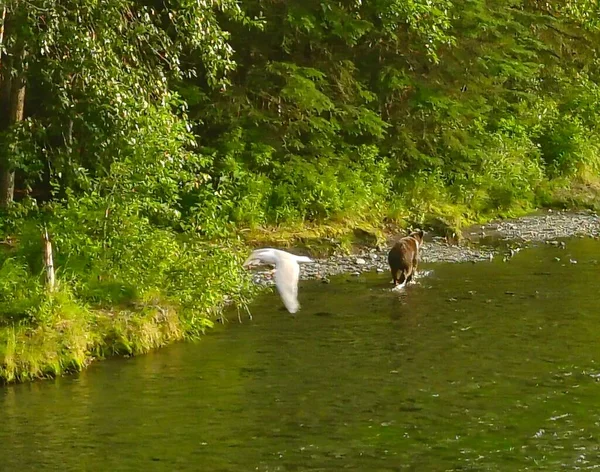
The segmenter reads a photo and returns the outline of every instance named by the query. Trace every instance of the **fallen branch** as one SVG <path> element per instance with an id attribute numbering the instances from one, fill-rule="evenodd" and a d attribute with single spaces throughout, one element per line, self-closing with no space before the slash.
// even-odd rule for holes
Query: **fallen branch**
<path id="1" fill-rule="evenodd" d="M 49 291 L 54 291 L 55 283 L 55 275 L 53 263 L 52 245 L 49 238 L 48 233 L 45 227 L 43 236 L 44 242 L 44 265 L 46 269 L 46 274 L 47 284 Z"/>

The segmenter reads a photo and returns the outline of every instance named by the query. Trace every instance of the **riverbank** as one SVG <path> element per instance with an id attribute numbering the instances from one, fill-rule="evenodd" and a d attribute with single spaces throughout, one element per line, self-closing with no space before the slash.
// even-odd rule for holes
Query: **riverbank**
<path id="1" fill-rule="evenodd" d="M 41 299 L 39 311 L 46 314 L 45 322 L 34 325 L 21 321 L 0 327 L 0 383 L 18 382 L 56 376 L 81 370 L 95 360 L 117 355 L 138 355 L 185 338 L 199 336 L 199 331 L 192 332 L 191 322 L 180 308 L 161 299 L 151 297 L 131 306 L 111 309 L 83 305 L 64 287 L 58 291 Z M 591 211 L 569 212 L 548 210 L 524 217 L 468 227 L 463 231 L 460 244 L 449 244 L 445 238 L 437 235 L 428 228 L 421 258 L 423 262 L 475 263 L 488 261 L 495 257 L 509 258 L 515 249 L 542 242 L 550 242 L 573 236 L 600 237 L 600 217 Z M 300 254 L 308 254 L 316 260 L 315 264 L 301 265 L 301 279 L 320 279 L 327 283 L 329 277 L 341 274 L 358 275 L 365 272 L 375 271 L 388 274 L 387 253 L 394 240 L 403 235 L 397 228 L 389 227 L 384 230 L 354 229 L 349 225 L 332 236 L 332 230 L 315 231 L 311 237 L 292 239 L 273 232 L 271 241 L 264 238 L 246 243 L 251 246 L 275 246 Z M 211 328 L 211 317 L 217 317 L 224 307 L 232 302 L 230 294 L 231 285 L 239 283 L 229 277 L 251 278 L 254 283 L 244 283 L 237 296 L 248 298 L 255 289 L 273 284 L 272 275 L 268 269 L 247 274 L 239 267 L 231 267 L 215 275 L 217 281 L 201 280 L 206 290 L 218 283 L 219 297 L 202 300 L 203 306 L 213 314 L 202 313 L 203 327 Z M 221 267 L 205 257 L 206 270 Z"/>
<path id="2" fill-rule="evenodd" d="M 144 231 L 139 238 L 124 231 L 112 240 L 113 249 L 105 252 L 111 259 L 87 259 L 88 267 L 82 267 L 73 255 L 78 254 L 68 244 L 78 243 L 76 231 L 69 232 L 70 239 L 54 231 L 56 280 L 53 287 L 46 283 L 40 264 L 39 249 L 34 245 L 39 239 L 35 226 L 30 234 L 21 232 L 13 244 L 0 255 L 0 383 L 18 382 L 56 376 L 81 370 L 96 360 L 114 356 L 130 356 L 142 354 L 182 339 L 196 339 L 212 326 L 216 317 L 229 305 L 246 306 L 257 289 L 241 266 L 247 249 L 237 241 L 214 244 L 190 236 L 181 242 L 172 232 Z M 79 247 L 90 248 L 83 243 Z"/>
<path id="3" fill-rule="evenodd" d="M 47 304 L 53 305 L 53 311 L 59 315 L 54 319 L 34 325 L 23 323 L 0 327 L 0 384 L 28 381 L 45 378 L 51 378 L 70 373 L 81 371 L 94 361 L 115 356 L 131 356 L 145 353 L 182 339 L 185 334 L 185 327 L 181 318 L 173 307 L 147 306 L 129 310 L 125 309 L 104 310 L 81 306 L 66 290 L 48 296 Z"/>
<path id="4" fill-rule="evenodd" d="M 433 234 L 430 228 L 425 228 L 427 232 L 421 254 L 421 262 L 441 262 L 456 263 L 489 261 L 496 257 L 502 257 L 505 261 L 517 250 L 533 243 L 545 242 L 549 243 L 567 237 L 600 237 L 600 217 L 592 211 L 566 211 L 544 210 L 531 215 L 513 219 L 493 221 L 487 224 L 471 226 L 463 230 L 460 244 L 447 243 L 446 238 Z M 384 244 L 367 245 L 359 244 L 354 247 L 355 251 L 350 254 L 333 254 L 324 258 L 315 257 L 315 264 L 302 264 L 300 275 L 301 280 L 320 279 L 326 281 L 329 277 L 341 274 L 359 275 L 369 271 L 388 272 L 387 255 L 389 248 L 397 238 L 402 237 L 404 233 L 386 234 L 386 240 Z M 253 281 L 260 285 L 274 285 L 272 273 L 268 270 L 261 270 L 253 273 Z M 313 255 L 304 248 L 292 248 L 287 249 L 298 254 Z"/>

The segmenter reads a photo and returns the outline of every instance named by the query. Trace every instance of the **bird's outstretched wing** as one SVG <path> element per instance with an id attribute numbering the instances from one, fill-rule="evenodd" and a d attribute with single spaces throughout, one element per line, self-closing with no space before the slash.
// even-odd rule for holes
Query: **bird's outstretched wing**
<path id="1" fill-rule="evenodd" d="M 275 276 L 275 283 L 284 304 L 290 313 L 296 313 L 299 308 L 299 303 L 297 298 L 299 274 L 300 270 L 298 264 L 295 260 L 286 258 L 281 258 L 277 265 Z"/>

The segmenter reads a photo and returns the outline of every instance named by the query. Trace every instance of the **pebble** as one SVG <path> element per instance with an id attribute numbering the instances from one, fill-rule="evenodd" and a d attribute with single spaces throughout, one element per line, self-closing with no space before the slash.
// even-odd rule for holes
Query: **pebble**
<path id="1" fill-rule="evenodd" d="M 544 242 L 563 249 L 566 244 L 555 239 L 583 235 L 600 238 L 600 216 L 589 212 L 548 212 L 544 214 L 528 216 L 513 220 L 497 222 L 486 225 L 486 230 L 494 231 L 500 239 L 523 245 L 533 242 Z M 364 249 L 362 253 L 351 255 L 335 255 L 325 259 L 317 259 L 311 264 L 300 264 L 300 276 L 301 280 L 312 279 L 320 279 L 325 283 L 329 283 L 329 277 L 341 274 L 360 275 L 364 272 L 374 271 L 381 273 L 388 271 L 387 255 L 390 247 L 372 247 Z M 499 251 L 481 246 L 471 247 L 446 244 L 443 238 L 433 236 L 432 241 L 425 242 L 421 251 L 421 261 L 426 263 L 435 262 L 450 262 L 455 263 L 474 262 L 490 262 Z M 273 285 L 274 281 L 271 269 L 253 273 L 254 282 L 261 285 Z M 514 243 L 503 259 L 506 262 L 520 250 Z"/>
<path id="2" fill-rule="evenodd" d="M 549 210 L 546 214 L 534 215 L 523 217 L 516 220 L 498 222 L 496 229 L 502 236 L 508 239 L 529 239 L 535 241 L 548 241 L 549 244 L 556 245 L 561 245 L 553 239 L 584 235 L 594 237 L 600 236 L 600 218 L 594 213 L 585 211 L 579 212 L 553 212 Z"/>

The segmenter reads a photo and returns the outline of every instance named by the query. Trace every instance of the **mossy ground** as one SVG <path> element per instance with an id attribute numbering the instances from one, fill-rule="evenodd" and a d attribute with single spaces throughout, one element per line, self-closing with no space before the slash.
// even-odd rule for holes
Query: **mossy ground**
<path id="1" fill-rule="evenodd" d="M 56 376 L 81 370 L 95 360 L 117 355 L 133 355 L 142 354 L 181 339 L 185 336 L 184 324 L 173 307 L 149 305 L 132 309 L 118 308 L 107 310 L 83 306 L 67 291 L 59 291 L 47 296 L 41 309 L 48 315 L 45 322 L 35 324 L 24 322 L 0 326 L 0 383 L 17 382 Z"/>

